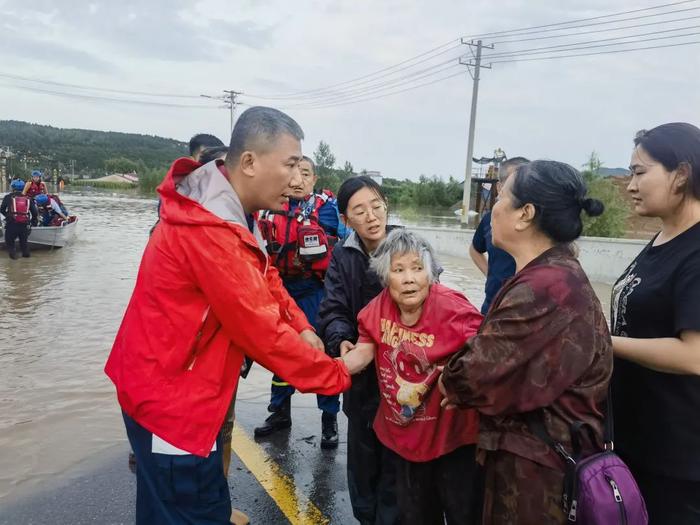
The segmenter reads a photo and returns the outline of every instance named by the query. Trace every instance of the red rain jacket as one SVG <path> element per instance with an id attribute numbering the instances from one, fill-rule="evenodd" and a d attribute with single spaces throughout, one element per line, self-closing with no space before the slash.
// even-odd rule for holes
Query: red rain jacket
<path id="1" fill-rule="evenodd" d="M 174 446 L 200 456 L 209 455 L 233 396 L 243 358 L 247 355 L 301 391 L 333 395 L 350 388 L 350 377 L 344 364 L 309 346 L 300 339 L 298 332 L 311 328 L 303 313 L 286 292 L 276 270 L 262 249 L 262 239 L 256 226 L 251 235 L 240 201 L 225 176 L 223 166 L 215 161 L 202 166 L 187 157 L 175 161 L 158 190 L 161 196 L 161 220 L 144 251 L 134 290 L 104 370 L 115 384 L 121 408 L 142 426 Z"/>

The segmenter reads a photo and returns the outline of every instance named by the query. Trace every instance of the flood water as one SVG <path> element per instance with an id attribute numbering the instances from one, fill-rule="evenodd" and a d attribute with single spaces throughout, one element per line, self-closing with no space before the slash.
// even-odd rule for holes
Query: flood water
<path id="1" fill-rule="evenodd" d="M 70 212 L 80 217 L 78 235 L 73 244 L 63 249 L 51 251 L 34 250 L 31 259 L 10 260 L 3 252 L 0 256 L 0 504 L 36 490 L 38 486 L 126 439 L 113 387 L 103 372 L 103 367 L 133 287 L 141 254 L 155 218 L 156 203 L 154 199 L 109 193 L 87 192 L 67 193 L 62 197 Z M 463 291 L 478 308 L 483 300 L 483 277 L 468 259 L 466 246 L 464 258 L 446 257 L 439 259 L 445 270 L 441 280 L 446 284 Z M 404 217 L 403 223 L 439 226 L 458 225 L 458 221 L 447 212 L 418 217 L 414 215 Z M 595 286 L 604 302 L 609 293 L 606 285 Z M 269 390 L 269 379 L 260 380 L 261 394 Z"/>

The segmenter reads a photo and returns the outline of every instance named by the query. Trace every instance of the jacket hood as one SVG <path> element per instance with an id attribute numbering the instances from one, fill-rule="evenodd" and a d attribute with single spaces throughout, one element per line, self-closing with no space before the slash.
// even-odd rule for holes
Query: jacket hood
<path id="1" fill-rule="evenodd" d="M 342 245 L 344 248 L 356 250 L 360 252 L 366 256 L 368 255 L 363 244 L 358 235 L 353 229 L 345 240 L 344 240 Z M 402 227 L 398 225 L 387 225 L 386 230 L 387 234 L 394 229 Z"/>
<path id="2" fill-rule="evenodd" d="M 249 230 L 245 212 L 239 198 L 223 171 L 223 161 L 219 159 L 203 165 L 188 157 L 183 157 L 174 162 L 164 180 L 157 190 L 161 196 L 161 206 L 160 215 L 162 220 L 170 224 L 222 226 L 225 222 L 237 224 Z M 258 245 L 264 252 L 264 243 L 256 223 L 252 230 Z"/>

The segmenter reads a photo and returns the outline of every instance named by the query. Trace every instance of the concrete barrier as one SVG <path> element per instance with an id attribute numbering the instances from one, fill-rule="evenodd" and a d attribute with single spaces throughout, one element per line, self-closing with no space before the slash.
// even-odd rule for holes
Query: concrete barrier
<path id="1" fill-rule="evenodd" d="M 622 273 L 648 242 L 643 240 L 614 238 L 582 237 L 575 242 L 579 250 L 579 259 L 590 280 L 606 283 L 613 283 Z M 433 248 L 439 253 L 459 257 L 468 257 L 468 248 L 472 241 L 474 229 L 466 229 L 415 226 L 407 224 L 406 227 L 421 235 L 432 244 Z"/>

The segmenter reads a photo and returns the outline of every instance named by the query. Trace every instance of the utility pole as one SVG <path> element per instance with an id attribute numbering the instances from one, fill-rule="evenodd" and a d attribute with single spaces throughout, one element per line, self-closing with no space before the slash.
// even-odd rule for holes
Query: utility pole
<path id="1" fill-rule="evenodd" d="M 235 108 L 243 103 L 238 101 L 238 96 L 244 93 L 232 90 L 223 90 L 223 95 L 217 96 L 213 96 L 204 94 L 200 95 L 202 97 L 221 101 L 225 104 L 221 107 L 230 109 L 230 131 L 233 131 Z"/>
<path id="2" fill-rule="evenodd" d="M 480 39 L 475 44 L 473 40 L 468 42 L 462 38 L 461 43 L 472 47 L 476 47 L 476 54 L 473 59 L 464 62 L 460 57 L 460 64 L 464 65 L 474 70 L 473 74 L 469 71 L 473 81 L 468 141 L 467 156 L 466 162 L 461 221 L 463 223 L 467 223 L 471 196 L 472 161 L 473 156 L 474 138 L 480 75 L 480 71 L 481 67 L 490 69 L 492 65 L 486 66 L 481 65 L 482 48 L 493 49 L 493 45 L 484 45 Z"/>

